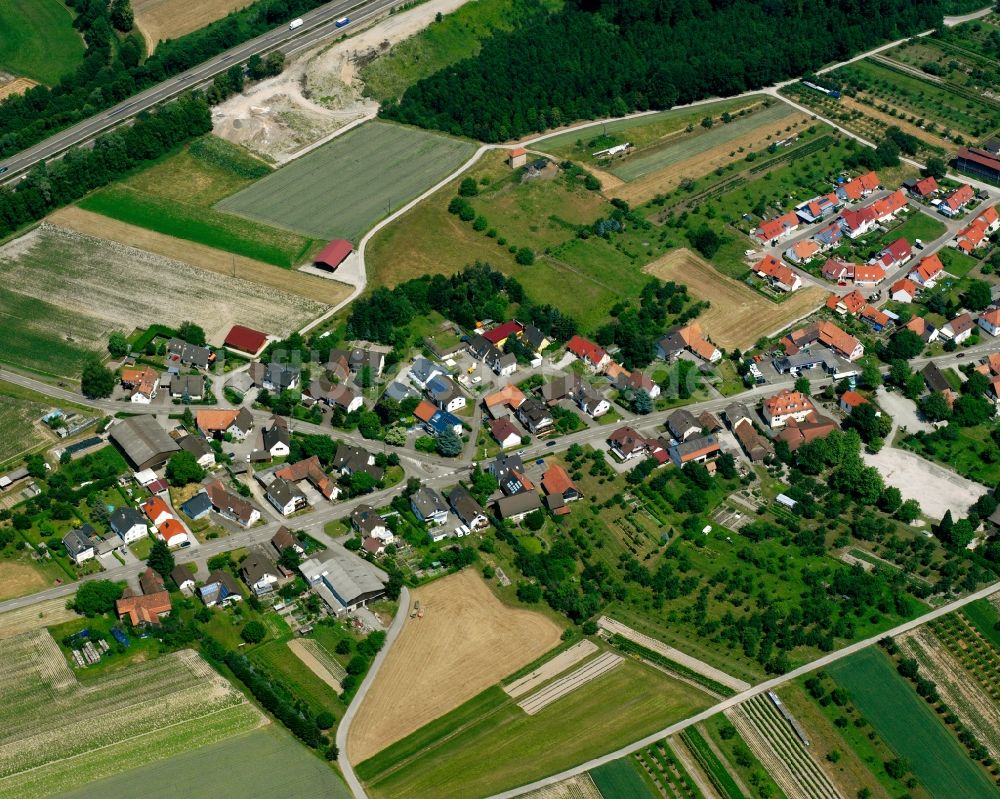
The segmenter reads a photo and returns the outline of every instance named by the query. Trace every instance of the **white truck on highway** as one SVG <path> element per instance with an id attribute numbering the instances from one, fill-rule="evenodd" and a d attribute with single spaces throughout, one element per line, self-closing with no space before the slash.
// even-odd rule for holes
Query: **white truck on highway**
<path id="1" fill-rule="evenodd" d="M 298 18 L 290 22 L 289 26 L 289 30 L 294 30 L 302 26 L 304 23 L 302 18 Z"/>

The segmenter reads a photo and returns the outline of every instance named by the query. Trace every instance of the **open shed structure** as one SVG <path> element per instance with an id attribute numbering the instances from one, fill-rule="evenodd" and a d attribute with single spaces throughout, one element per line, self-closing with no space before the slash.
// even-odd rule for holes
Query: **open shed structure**
<path id="1" fill-rule="evenodd" d="M 327 244 L 315 257 L 313 262 L 315 266 L 332 272 L 336 270 L 351 253 L 353 249 L 352 243 L 344 239 L 334 239 Z"/>

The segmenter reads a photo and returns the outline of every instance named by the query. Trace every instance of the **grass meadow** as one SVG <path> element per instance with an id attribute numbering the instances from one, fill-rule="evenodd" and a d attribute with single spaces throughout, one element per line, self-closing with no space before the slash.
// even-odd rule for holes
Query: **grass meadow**
<path id="1" fill-rule="evenodd" d="M 962 613 L 972 624 L 991 644 L 1000 654 L 1000 612 L 986 598 L 968 605 L 963 609 Z"/>
<path id="2" fill-rule="evenodd" d="M 357 771 L 374 799 L 415 799 L 419 797 L 454 799 L 484 796 L 554 773 L 639 738 L 708 706 L 712 700 L 705 693 L 636 661 L 626 660 L 605 674 L 555 702 L 532 717 L 524 713 L 499 687 L 492 687 L 460 707 L 357 766 Z"/>
<path id="3" fill-rule="evenodd" d="M 3 432 L 0 442 L 0 465 L 12 460 L 48 440 L 45 435 L 35 424 L 39 418 L 54 407 L 40 395 L 35 395 L 11 384 L 0 382 L 0 428 Z"/>
<path id="4" fill-rule="evenodd" d="M 868 648 L 857 654 L 830 665 L 826 670 L 847 691 L 866 719 L 896 753 L 907 761 L 911 770 L 930 795 L 936 799 L 975 799 L 996 795 L 995 787 L 941 723 L 927 704 L 896 672 L 889 660 L 876 648 Z"/>
<path id="5" fill-rule="evenodd" d="M 636 762 L 630 757 L 625 757 L 611 762 L 590 771 L 589 773 L 597 788 L 605 799 L 655 799 L 656 796 L 647 785 L 640 774 Z"/>
<path id="6" fill-rule="evenodd" d="M 215 210 L 213 206 L 220 200 L 253 184 L 255 180 L 270 171 L 267 165 L 248 155 L 235 145 L 213 137 L 205 137 L 122 180 L 92 194 L 78 204 L 81 208 L 160 233 L 286 268 L 299 264 L 320 247 L 321 242 L 313 238 Z"/>
<path id="7" fill-rule="evenodd" d="M 57 799 L 132 799 L 140 785 L 143 799 L 175 799 L 179 796 L 209 796 L 215 799 L 242 799 L 269 796 L 306 797 L 325 797 L 329 799 L 350 799 L 350 791 L 333 770 L 274 723 L 267 727 L 154 762 L 59 795 Z"/>
<path id="8" fill-rule="evenodd" d="M 82 37 L 72 26 L 73 14 L 61 0 L 0 0 L 0 69 L 50 85 L 55 84 L 74 69 L 82 60 L 85 47 Z"/>
<path id="9" fill-rule="evenodd" d="M 465 162 L 476 150 L 472 143 L 394 124 L 374 121 L 360 126 L 285 166 L 219 203 L 216 208 L 259 223 L 280 227 L 313 238 L 344 238 L 354 241 L 379 220 L 417 196 Z"/>

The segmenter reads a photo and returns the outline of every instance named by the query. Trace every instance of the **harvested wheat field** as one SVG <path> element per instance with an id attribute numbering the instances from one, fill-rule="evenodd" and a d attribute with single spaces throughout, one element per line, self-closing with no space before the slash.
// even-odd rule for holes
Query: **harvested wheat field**
<path id="1" fill-rule="evenodd" d="M 614 195 L 634 205 L 639 205 L 662 193 L 673 191 L 685 178 L 696 179 L 718 168 L 744 159 L 746 151 L 761 151 L 776 140 L 792 134 L 785 132 L 790 127 L 793 132 L 804 129 L 809 123 L 809 116 L 799 112 L 788 113 L 789 107 L 783 103 L 764 112 L 749 116 L 739 122 L 747 125 L 757 117 L 760 123 L 718 143 L 701 149 L 707 142 L 708 136 L 679 141 L 660 152 L 649 155 L 649 160 L 662 159 L 664 166 L 629 180 L 627 172 L 618 171 L 619 176 L 627 180 L 624 186 L 614 187 Z M 637 162 L 633 168 L 638 172 L 642 172 L 641 164 Z M 732 123 L 724 129 L 728 132 L 736 123 Z M 688 156 L 673 160 L 689 151 Z"/>
<path id="2" fill-rule="evenodd" d="M 58 624 L 78 618 L 77 614 L 66 607 L 67 602 L 71 597 L 63 597 L 43 601 L 23 608 L 0 613 L 0 640 L 13 637 L 47 626 Z"/>
<path id="3" fill-rule="evenodd" d="M 0 563 L 0 600 L 21 596 L 38 591 L 48 586 L 48 582 L 43 574 L 32 566 L 26 563 L 4 561 Z"/>
<path id="4" fill-rule="evenodd" d="M 22 94 L 30 88 L 39 84 L 35 81 L 24 77 L 16 77 L 9 81 L 0 85 L 0 101 L 12 95 Z"/>
<path id="5" fill-rule="evenodd" d="M 407 620 L 375 678 L 349 731 L 348 754 L 351 763 L 360 763 L 391 744 L 455 708 L 557 645 L 562 631 L 556 623 L 540 613 L 505 606 L 494 596 L 478 573 L 469 569 L 411 591 L 413 600 L 422 602 L 423 618 Z"/>
<path id="6" fill-rule="evenodd" d="M 133 0 L 132 5 L 135 23 L 145 39 L 149 53 L 153 52 L 160 41 L 174 39 L 203 27 L 235 10 L 240 9 L 250 4 L 253 0 Z"/>
<path id="7" fill-rule="evenodd" d="M 715 345 L 724 348 L 750 348 L 761 336 L 770 336 L 819 307 L 828 293 L 817 287 L 802 288 L 782 303 L 773 302 L 739 282 L 722 274 L 699 256 L 684 247 L 670 253 L 646 266 L 643 271 L 663 280 L 672 280 L 686 284 L 694 298 L 711 302 L 711 307 L 697 318 Z"/>
<path id="8" fill-rule="evenodd" d="M 603 799 L 602 795 L 595 785 L 589 774 L 585 772 L 529 793 L 523 794 L 517 799 Z"/>
<path id="9" fill-rule="evenodd" d="M 74 343 L 92 350 L 102 349 L 109 331 L 147 326 L 155 322 L 174 326 L 189 319 L 204 327 L 210 343 L 219 344 L 233 323 L 252 321 L 259 329 L 284 336 L 324 311 L 327 305 L 306 300 L 280 289 L 201 269 L 151 252 L 44 223 L 36 229 L 0 248 L 0 260 L 9 290 L 22 299 L 34 298 L 73 318 Z M 49 324 L 58 329 L 55 319 Z"/>
<path id="10" fill-rule="evenodd" d="M 210 271 L 229 276 L 234 272 L 238 278 L 294 294 L 307 299 L 333 306 L 347 298 L 351 291 L 350 287 L 336 281 L 316 277 L 294 270 L 283 269 L 264 262 L 232 254 L 219 249 L 169 236 L 73 206 L 69 206 L 55 212 L 48 217 L 51 222 L 83 234 L 113 241 L 173 259 Z"/>

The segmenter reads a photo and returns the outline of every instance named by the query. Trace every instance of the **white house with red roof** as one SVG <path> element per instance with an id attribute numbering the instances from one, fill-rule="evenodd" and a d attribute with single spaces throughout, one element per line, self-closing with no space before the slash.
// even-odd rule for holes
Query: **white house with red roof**
<path id="1" fill-rule="evenodd" d="M 753 268 L 755 273 L 766 280 L 772 287 L 784 292 L 793 292 L 802 286 L 801 278 L 790 268 L 772 255 L 768 254 Z"/>
<path id="2" fill-rule="evenodd" d="M 989 235 L 1000 229 L 1000 216 L 995 205 L 985 209 L 970 222 L 968 226 L 959 231 L 950 244 L 968 255 L 980 247 Z"/>
<path id="3" fill-rule="evenodd" d="M 885 269 L 879 263 L 855 264 L 854 275 L 854 281 L 855 285 L 866 286 L 872 286 L 876 285 L 885 279 L 886 275 Z"/>
<path id="4" fill-rule="evenodd" d="M 772 219 L 764 221 L 754 232 L 755 237 L 762 242 L 771 242 L 785 240 L 799 227 L 799 217 L 793 210 Z"/>
<path id="5" fill-rule="evenodd" d="M 921 259 L 916 268 L 911 271 L 907 277 L 918 286 L 924 288 L 932 288 L 940 277 L 944 270 L 943 264 L 935 253 Z"/>
<path id="6" fill-rule="evenodd" d="M 815 412 L 815 408 L 807 396 L 800 392 L 789 389 L 785 389 L 771 397 L 767 398 L 763 401 L 763 415 L 769 426 L 773 428 L 782 426 L 791 418 L 800 423 Z"/>
<path id="7" fill-rule="evenodd" d="M 608 353 L 600 346 L 578 335 L 574 335 L 567 344 L 567 351 L 574 355 L 593 371 L 599 371 L 609 364 L 611 359 Z"/>
<path id="8" fill-rule="evenodd" d="M 814 223 L 819 221 L 842 205 L 843 201 L 836 193 L 832 192 L 828 194 L 816 197 L 803 203 L 796 207 L 796 212 L 803 222 L 810 223 Z"/>
<path id="9" fill-rule="evenodd" d="M 938 191 L 939 185 L 933 176 L 928 176 L 912 184 L 910 188 L 910 193 L 919 198 L 923 199 Z"/>
<path id="10" fill-rule="evenodd" d="M 977 321 L 979 327 L 994 337 L 1000 335 L 1000 308 L 992 307 L 981 313 Z"/>
<path id="11" fill-rule="evenodd" d="M 910 303 L 916 298 L 919 288 L 913 281 L 908 278 L 901 278 L 892 284 L 889 289 L 890 297 L 893 301 L 904 303 Z"/>
<path id="12" fill-rule="evenodd" d="M 836 194 L 843 200 L 847 202 L 855 202 L 867 196 L 879 188 L 879 180 L 877 175 L 874 171 L 870 171 L 844 183 L 837 187 Z"/>
<path id="13" fill-rule="evenodd" d="M 939 212 L 947 216 L 953 216 L 959 213 L 966 205 L 975 200 L 975 193 L 969 185 L 963 184 L 945 197 L 938 206 Z"/>

